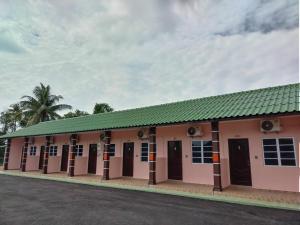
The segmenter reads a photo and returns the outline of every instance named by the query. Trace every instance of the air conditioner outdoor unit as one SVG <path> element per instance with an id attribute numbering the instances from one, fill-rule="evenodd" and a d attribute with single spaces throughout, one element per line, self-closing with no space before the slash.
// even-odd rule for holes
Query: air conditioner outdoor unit
<path id="1" fill-rule="evenodd" d="M 149 138 L 149 134 L 147 130 L 143 129 L 142 129 L 138 131 L 137 135 L 139 139 L 148 139 Z"/>
<path id="2" fill-rule="evenodd" d="M 203 136 L 203 132 L 201 127 L 189 127 L 187 131 L 187 136 L 192 137 L 198 137 Z"/>
<path id="3" fill-rule="evenodd" d="M 260 126 L 261 132 L 279 132 L 281 130 L 280 121 L 277 119 L 263 119 L 265 120 L 261 120 Z"/>

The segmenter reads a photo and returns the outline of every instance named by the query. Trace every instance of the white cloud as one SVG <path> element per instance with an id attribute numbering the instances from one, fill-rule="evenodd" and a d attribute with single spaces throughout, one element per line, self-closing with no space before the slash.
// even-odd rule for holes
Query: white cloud
<path id="1" fill-rule="evenodd" d="M 78 0 L 68 1 L 57 0 L 41 1 L 19 1 L 9 2 L 0 0 L 0 109 L 4 109 L 24 94 L 30 94 L 33 87 L 40 82 L 50 83 L 55 92 L 63 95 L 66 101 L 76 108 L 90 110 L 95 102 L 108 102 L 117 109 L 121 109 L 198 97 L 253 88 L 297 82 L 299 69 L 298 44 L 298 1 L 278 0 L 273 2 L 254 0 L 237 1 L 189 0 L 165 1 L 153 0 L 144 2 L 131 0 L 82 1 Z"/>

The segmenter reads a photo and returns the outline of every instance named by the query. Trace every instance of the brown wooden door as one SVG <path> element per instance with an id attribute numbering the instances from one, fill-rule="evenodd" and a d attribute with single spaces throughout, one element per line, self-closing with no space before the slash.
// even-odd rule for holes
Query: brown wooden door
<path id="1" fill-rule="evenodd" d="M 91 144 L 89 148 L 89 152 L 88 169 L 88 173 L 95 174 L 96 174 L 97 162 L 97 144 Z"/>
<path id="2" fill-rule="evenodd" d="M 169 141 L 168 144 L 168 179 L 177 180 L 182 180 L 182 145 L 181 141 Z"/>
<path id="3" fill-rule="evenodd" d="M 61 171 L 67 171 L 68 165 L 69 148 L 69 145 L 63 145 L 62 149 L 62 153 L 61 166 Z"/>
<path id="4" fill-rule="evenodd" d="M 45 146 L 41 146 L 40 150 L 39 165 L 39 169 L 43 169 L 44 160 L 44 156 Z"/>
<path id="5" fill-rule="evenodd" d="M 251 171 L 249 153 L 249 148 L 248 139 L 230 139 L 229 142 L 229 154 L 230 168 L 230 172 L 231 184 L 251 186 L 252 184 L 251 175 Z"/>
<path id="6" fill-rule="evenodd" d="M 123 176 L 133 176 L 133 172 L 134 154 L 134 143 L 124 143 L 123 150 Z"/>

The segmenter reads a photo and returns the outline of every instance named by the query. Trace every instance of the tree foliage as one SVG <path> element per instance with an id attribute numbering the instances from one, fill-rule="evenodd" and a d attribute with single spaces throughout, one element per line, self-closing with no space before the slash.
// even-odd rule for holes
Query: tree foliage
<path id="1" fill-rule="evenodd" d="M 12 132 L 16 131 L 19 127 L 23 127 L 25 122 L 25 119 L 23 115 L 22 109 L 19 103 L 15 103 L 15 104 L 10 105 L 9 109 L 3 112 L 1 112 L 0 117 L 0 123 L 2 126 L 0 130 L 0 132 L 6 133 L 8 132 Z"/>
<path id="2" fill-rule="evenodd" d="M 85 111 L 78 110 L 78 109 L 73 112 L 66 113 L 62 116 L 59 115 L 58 112 L 63 110 L 72 109 L 71 105 L 63 104 L 57 104 L 64 98 L 60 95 L 56 95 L 52 94 L 50 85 L 41 84 L 33 89 L 33 96 L 27 95 L 22 97 L 20 102 L 11 105 L 7 110 L 0 113 L 0 134 L 4 134 L 16 131 L 18 128 L 33 125 L 45 121 L 58 119 L 63 118 L 69 118 L 89 115 L 89 113 Z M 96 103 L 93 110 L 93 114 L 112 112 L 114 110 L 109 104 L 105 103 Z"/>
<path id="3" fill-rule="evenodd" d="M 114 110 L 109 104 L 105 103 L 96 103 L 94 107 L 93 114 L 104 113 L 108 112 L 112 112 Z"/>
<path id="4" fill-rule="evenodd" d="M 76 110 L 73 112 L 69 112 L 65 114 L 64 114 L 63 118 L 71 118 L 76 117 L 89 115 L 89 113 L 84 111 L 81 111 L 77 109 L 78 110 Z"/>
<path id="5" fill-rule="evenodd" d="M 21 100 L 20 104 L 23 110 L 23 113 L 28 122 L 27 121 L 27 125 L 31 125 L 36 124 L 40 122 L 58 119 L 62 117 L 58 113 L 58 111 L 69 109 L 73 109 L 70 105 L 64 104 L 58 104 L 58 102 L 64 98 L 60 95 L 54 95 L 51 93 L 51 89 L 49 85 L 46 86 L 40 82 L 40 86 L 36 86 L 33 91 L 33 96 L 26 95 L 21 98 L 25 100 Z"/>

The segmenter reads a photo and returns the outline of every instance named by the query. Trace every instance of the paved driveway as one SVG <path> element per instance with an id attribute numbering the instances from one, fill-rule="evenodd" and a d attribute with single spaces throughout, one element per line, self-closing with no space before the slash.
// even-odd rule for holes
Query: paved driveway
<path id="1" fill-rule="evenodd" d="M 246 206 L 202 200 L 157 194 L 89 186 L 85 185 L 65 183 L 26 178 L 0 175 L 0 225 L 41 225 L 56 224 L 63 225 L 67 224 L 78 225 L 98 225 L 102 224 L 109 225 L 117 224 L 132 225 L 152 224 L 161 225 L 168 224 L 177 225 L 202 224 L 245 225 L 249 224 L 253 225 L 282 224 L 286 225 L 291 224 L 299 224 L 300 218 L 300 212 Z"/>

